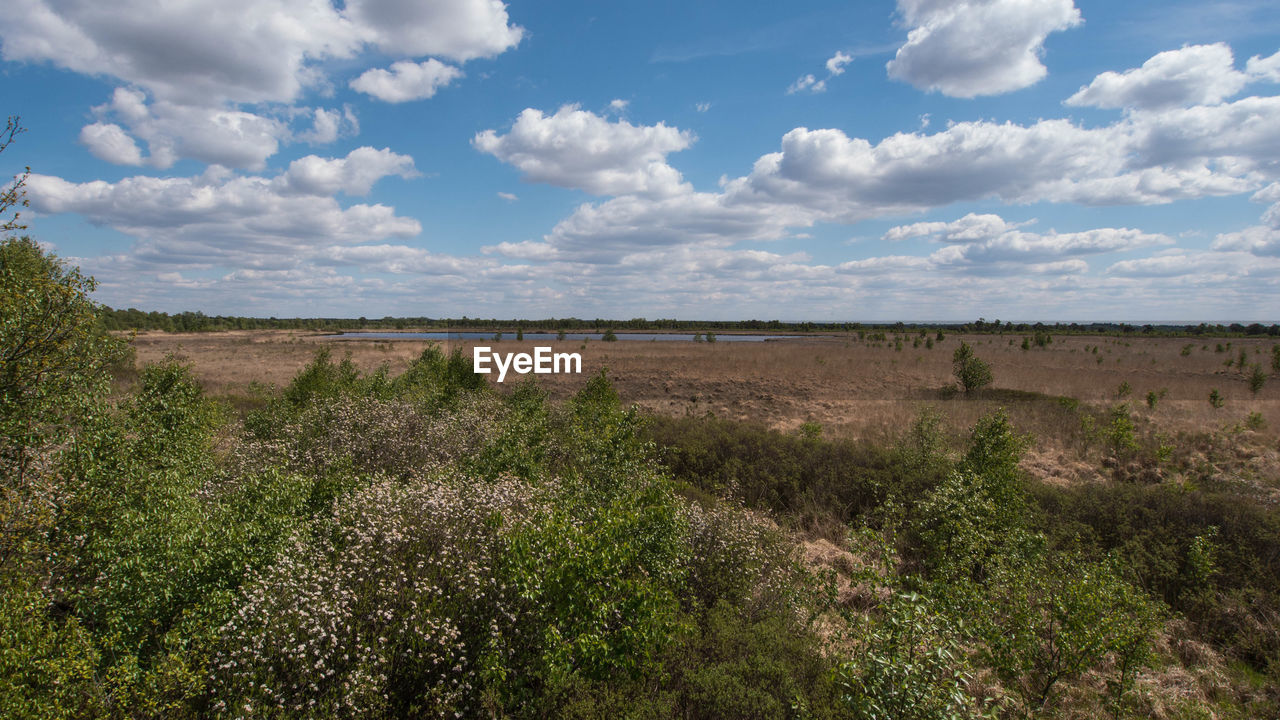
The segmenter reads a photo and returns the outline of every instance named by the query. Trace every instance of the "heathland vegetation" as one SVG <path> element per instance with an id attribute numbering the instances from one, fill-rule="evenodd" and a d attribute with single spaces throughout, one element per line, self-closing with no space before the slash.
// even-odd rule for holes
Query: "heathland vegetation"
<path id="1" fill-rule="evenodd" d="M 172 358 L 136 369 L 128 342 L 104 331 L 88 280 L 25 238 L 0 245 L 3 504 L 0 508 L 0 715 L 8 717 L 1096 717 L 1263 717 L 1280 710 L 1279 515 L 1265 488 L 1226 479 L 1209 467 L 1190 468 L 1178 484 L 1129 478 L 1067 487 L 1031 481 L 1018 464 L 1029 441 L 1002 411 L 983 416 L 957 446 L 928 411 L 890 443 L 824 437 L 816 422 L 787 434 L 711 416 L 645 417 L 623 403 L 603 372 L 561 403 L 530 383 L 498 393 L 470 370 L 469 357 L 430 345 L 401 372 L 365 371 L 323 349 L 287 385 L 229 405 L 205 394 L 187 366 Z M 1177 461 L 1180 452 L 1147 435 L 1123 405 L 1093 411 L 1054 400 L 1116 469 Z M 957 378 L 978 396 L 991 368 L 967 384 L 979 351 L 964 344 L 954 356 Z"/>
<path id="2" fill-rule="evenodd" d="M 93 282 L 24 236 L 0 243 L 0 718 L 632 717 L 661 718 L 1254 718 L 1280 715 L 1280 523 L 1273 466 L 1238 452 L 1266 423 L 1257 412 L 1238 426 L 1168 437 L 1131 408 L 1127 380 L 1103 406 L 1030 392 L 993 389 L 992 346 L 962 343 L 950 356 L 957 383 L 926 396 L 972 407 L 1011 406 L 982 413 L 959 438 L 928 408 L 888 437 L 828 437 L 816 421 L 789 433 L 701 413 L 648 417 L 624 403 L 605 372 L 584 377 L 563 401 L 531 382 L 494 391 L 460 350 L 427 345 L 401 370 L 361 367 L 322 348 L 281 387 L 255 385 L 232 397 L 207 393 L 190 365 L 173 356 L 143 364 L 90 297 Z M 1112 477 L 1082 484 L 1041 482 L 1021 462 L 1033 439 L 1014 423 L 1028 405 L 1053 416 L 1069 442 Z M 945 341 L 942 332 L 860 336 L 894 355 Z M 1260 348 L 1238 357 L 1223 348 L 1239 381 L 1269 391 Z M 1043 330 L 1024 343 L 1026 353 L 1052 343 Z M 1171 401 L 1154 388 L 1145 397 L 1150 411 Z"/>

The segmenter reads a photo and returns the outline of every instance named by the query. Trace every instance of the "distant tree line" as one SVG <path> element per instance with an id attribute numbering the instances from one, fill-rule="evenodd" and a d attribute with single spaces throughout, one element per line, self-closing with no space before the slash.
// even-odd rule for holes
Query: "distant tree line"
<path id="1" fill-rule="evenodd" d="M 1089 323 L 1017 323 L 980 319 L 966 323 L 930 323 L 786 322 L 778 320 L 693 320 L 632 318 L 628 320 L 565 318 L 529 319 L 400 317 L 366 318 L 291 318 L 208 315 L 196 310 L 172 314 L 134 309 L 114 309 L 104 306 L 102 312 L 103 326 L 109 330 L 158 330 L 176 332 L 195 332 L 268 329 L 325 331 L 370 330 L 415 330 L 426 329 L 504 331 L 587 331 L 602 332 L 606 330 L 661 331 L 735 331 L 793 333 L 892 332 L 898 333 L 943 331 L 974 334 L 1027 333 L 1174 336 L 1280 336 L 1280 325 L 1249 324 L 1145 325 L 1101 322 Z"/>

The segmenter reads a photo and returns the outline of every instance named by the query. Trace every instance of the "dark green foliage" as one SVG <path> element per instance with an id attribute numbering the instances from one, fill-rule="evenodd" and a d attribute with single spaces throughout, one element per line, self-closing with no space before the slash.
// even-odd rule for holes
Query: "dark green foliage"
<path id="1" fill-rule="evenodd" d="M 393 386 L 394 395 L 430 405 L 449 405 L 462 394 L 485 390 L 488 386 L 485 375 L 474 373 L 471 360 L 464 353 L 462 347 L 455 347 L 447 354 L 437 345 L 431 344 L 410 365 L 406 372 L 395 379 Z"/>
<path id="2" fill-rule="evenodd" d="M 663 657 L 661 677 L 633 683 L 576 681 L 566 689 L 564 702 L 556 709 L 556 717 L 594 719 L 633 718 L 711 720 L 738 718 L 757 720 L 782 720 L 799 717 L 819 719 L 848 717 L 836 695 L 830 660 L 813 651 L 820 641 L 806 628 L 784 615 L 746 616 L 730 603 L 718 603 L 694 626 L 688 627 Z"/>
<path id="3" fill-rule="evenodd" d="M 1149 391 L 1146 396 L 1146 403 L 1149 408 L 1154 410 L 1157 406 L 1158 402 L 1167 394 L 1167 389 L 1162 388 L 1158 391 Z"/>
<path id="4" fill-rule="evenodd" d="M 335 365 L 332 361 L 331 351 L 327 346 L 317 350 L 313 359 L 291 382 L 283 392 L 283 398 L 296 407 L 301 407 L 317 399 L 335 397 L 354 388 L 359 378 L 359 373 L 348 355 L 341 362 Z"/>
<path id="5" fill-rule="evenodd" d="M 0 588 L 13 593 L 4 606 L 4 674 L 0 683 L 16 682 L 10 673 L 25 671 L 19 666 L 29 662 L 47 668 L 47 678 L 66 672 L 82 679 L 84 662 L 92 665 L 93 648 L 84 649 L 84 636 L 73 623 L 50 622 L 34 611 L 46 609 L 50 600 L 33 580 L 46 577 L 56 554 L 50 539 L 56 533 L 60 508 L 69 501 L 70 490 L 50 471 L 67 453 L 77 451 L 100 415 L 107 411 L 106 395 L 110 387 L 109 367 L 126 356 L 126 344 L 102 333 L 97 321 L 97 308 L 86 296 L 95 283 L 42 249 L 28 237 L 0 240 Z M 33 653 L 47 653 L 53 643 L 68 643 L 68 658 L 25 655 L 22 638 L 31 639 Z M 9 709 L 34 707 L 23 704 L 38 696 L 13 688 Z M 45 697 L 74 697 L 79 686 L 73 684 Z"/>
<path id="6" fill-rule="evenodd" d="M 1114 655 L 1113 702 L 1118 705 L 1131 686 L 1137 669 L 1148 663 L 1151 642 L 1160 624 L 1159 612 L 1141 592 L 1126 582 L 1116 561 L 1091 562 L 1069 553 L 1029 562 L 1006 562 L 995 566 L 988 588 L 990 603 L 978 617 L 986 644 L 983 657 L 1007 686 L 1017 691 L 1025 708 L 1037 711 L 1049 702 L 1058 683 L 1100 666 L 1109 654 Z"/>
<path id="7" fill-rule="evenodd" d="M 663 457 L 674 478 L 708 494 L 729 496 L 750 508 L 773 511 L 810 529 L 843 534 L 840 528 L 878 507 L 891 488 L 919 487 L 936 481 L 937 467 L 927 466 L 906 467 L 896 462 L 893 452 L 846 440 L 809 439 L 718 418 L 675 418 L 652 417 L 648 434 L 663 450 Z"/>
<path id="8" fill-rule="evenodd" d="M 963 659 L 960 636 L 928 597 L 898 587 L 877 610 L 877 614 L 857 616 L 856 647 L 853 657 L 838 668 L 837 681 L 843 701 L 856 717 L 914 720 L 959 720 L 977 715 L 978 703 L 965 691 L 969 676 Z"/>
<path id="9" fill-rule="evenodd" d="M 1225 401 L 1217 389 L 1215 388 L 1210 390 L 1209 399 L 1212 408 L 1219 409 L 1225 405 Z"/>
<path id="10" fill-rule="evenodd" d="M 84 416 L 92 413 L 96 400 L 108 390 L 106 368 L 125 354 L 125 344 L 100 332 L 96 307 L 86 296 L 96 287 L 93 280 L 82 275 L 77 268 L 67 268 L 55 255 L 45 253 L 34 240 L 24 237 L 0 240 L 0 464 L 5 480 L 5 492 L 22 495 L 31 463 L 50 445 L 64 441 Z"/>
<path id="11" fill-rule="evenodd" d="M 973 430 L 968 451 L 952 473 L 926 496 L 917 508 L 911 525 L 923 561 L 937 576 L 954 579 L 984 577 L 994 559 L 1026 543 L 1023 481 L 1016 466 L 1029 440 L 1015 433 L 1003 411 L 980 420 Z"/>
<path id="12" fill-rule="evenodd" d="M 1130 413 L 1130 409 L 1127 403 L 1122 403 L 1114 406 L 1108 411 L 1107 424 L 1102 428 L 1101 433 L 1112 456 L 1123 458 L 1128 457 L 1141 448 L 1135 435 L 1135 427 Z"/>
<path id="13" fill-rule="evenodd" d="M 893 564 L 892 544 L 882 534 L 865 529 L 852 535 L 851 548 L 870 561 L 855 576 L 857 583 L 873 590 L 882 598 L 869 613 L 844 608 L 852 649 L 847 660 L 837 668 L 836 679 L 842 700 L 855 717 L 948 720 L 981 716 L 982 706 L 966 689 L 972 675 L 962 645 L 964 638 L 962 629 L 939 599 L 917 591 L 922 582 L 918 577 L 899 574 Z"/>
<path id="14" fill-rule="evenodd" d="M 1253 365 L 1251 373 L 1249 377 L 1249 385 L 1251 392 L 1255 395 L 1263 389 L 1267 379 L 1267 375 L 1260 365 Z"/>
<path id="15" fill-rule="evenodd" d="M 1053 544 L 1078 542 L 1094 554 L 1115 553 L 1127 571 L 1142 587 L 1178 611 L 1186 613 L 1201 634 L 1260 671 L 1280 666 L 1280 635 L 1257 629 L 1274 626 L 1267 609 L 1280 601 L 1280 559 L 1273 550 L 1280 545 L 1280 512 L 1255 500 L 1241 497 L 1232 487 L 1206 487 L 1193 494 L 1162 485 L 1103 484 L 1068 489 L 1037 485 L 1034 495 L 1040 523 Z"/>
<path id="16" fill-rule="evenodd" d="M 612 328 L 608 328 L 603 332 L 601 339 L 603 341 L 610 342 L 614 342 L 618 340 L 618 339 Z"/>
<path id="17" fill-rule="evenodd" d="M 743 617 L 740 610 L 727 603 L 720 603 L 711 609 L 696 635 L 688 639 L 678 650 L 679 655 L 671 662 L 674 690 L 680 694 L 672 716 L 711 720 L 719 718 L 788 718 L 800 715 L 816 718 L 837 717 L 829 661 L 813 651 L 817 639 L 791 618 L 777 613 L 757 618 Z"/>

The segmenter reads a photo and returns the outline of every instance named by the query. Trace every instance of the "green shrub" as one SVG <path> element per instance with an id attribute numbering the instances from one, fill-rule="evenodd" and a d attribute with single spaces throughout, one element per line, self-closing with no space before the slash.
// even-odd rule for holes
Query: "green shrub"
<path id="1" fill-rule="evenodd" d="M 332 362 L 331 350 L 327 347 L 321 347 L 315 354 L 312 361 L 293 379 L 283 392 L 283 398 L 295 407 L 300 407 L 318 398 L 334 397 L 353 388 L 359 378 L 359 373 L 349 355 L 336 365 Z"/>
<path id="2" fill-rule="evenodd" d="M 1255 395 L 1260 392 L 1267 380 L 1267 375 L 1260 365 L 1253 365 L 1251 373 L 1249 377 L 1249 385 L 1251 392 Z"/>
<path id="3" fill-rule="evenodd" d="M 847 523 L 879 507 L 889 492 L 900 492 L 911 498 L 916 489 L 936 483 L 941 470 L 903 463 L 895 452 L 848 440 L 812 440 L 722 418 L 680 418 L 652 417 L 646 428 L 646 437 L 653 440 L 673 478 L 698 490 L 740 502 L 751 509 L 772 511 L 785 522 L 841 537 Z"/>
<path id="4" fill-rule="evenodd" d="M 1090 669 L 1102 668 L 1109 655 L 1113 660 L 1108 685 L 1113 706 L 1118 708 L 1132 685 L 1137 672 L 1149 662 L 1152 641 L 1161 623 L 1160 611 L 1141 592 L 1124 580 L 1119 564 L 1113 559 L 1094 563 L 1072 554 L 1044 558 L 1042 562 L 1016 562 L 997 565 L 989 582 L 989 598 L 985 613 L 979 615 L 984 639 L 983 659 L 1010 689 L 1016 690 L 1026 711 L 1037 712 L 1048 705 L 1059 682 L 1074 679 Z"/>
<path id="5" fill-rule="evenodd" d="M 74 618 L 60 620 L 49 617 L 50 599 L 38 589 L 24 583 L 8 585 L 0 596 L 0 717 L 40 720 L 101 716 L 107 713 L 107 702 L 94 678 L 101 658 L 91 636 Z"/>
<path id="6" fill-rule="evenodd" d="M 1023 484 L 1016 465 L 1029 440 L 1014 433 L 1005 413 L 1001 411 L 979 421 L 975 426 L 968 450 L 954 472 L 928 494 L 915 510 L 912 529 L 927 567 L 938 577 L 954 579 L 984 577 L 995 558 L 1020 548 L 1027 540 L 1024 527 L 1025 505 Z"/>
<path id="7" fill-rule="evenodd" d="M 851 579 L 878 600 L 870 612 L 845 606 L 841 609 L 848 628 L 848 638 L 840 644 L 852 646 L 847 659 L 838 666 L 835 677 L 842 701 L 855 717 L 945 719 L 981 716 L 981 705 L 968 693 L 969 669 L 963 646 L 964 635 L 944 604 L 917 589 L 923 584 L 919 578 L 898 574 L 891 540 L 882 533 L 864 528 L 851 534 L 850 549 L 864 562 Z"/>
<path id="8" fill-rule="evenodd" d="M 1209 401 L 1212 407 L 1216 409 L 1220 409 L 1225 405 L 1225 401 L 1222 397 L 1218 390 L 1215 388 L 1210 390 Z"/>
<path id="9" fill-rule="evenodd" d="M 953 368 L 955 376 L 966 393 L 982 388 L 991 383 L 993 378 L 989 365 L 975 356 L 971 347 L 962 341 L 960 345 L 953 354 Z"/>
<path id="10" fill-rule="evenodd" d="M 969 676 L 961 647 L 961 638 L 946 622 L 942 614 L 925 596 L 899 588 L 880 604 L 875 615 L 860 615 L 857 620 L 852 657 L 838 667 L 836 677 L 841 699 L 855 717 L 913 720 L 959 720 L 977 715 L 978 703 L 967 691 Z"/>
<path id="11" fill-rule="evenodd" d="M 465 355 L 461 347 L 455 347 L 446 355 L 438 345 L 431 344 L 410 364 L 406 371 L 391 383 L 392 395 L 432 407 L 451 406 L 461 396 L 487 390 L 488 384 L 485 375 L 475 373 L 470 358 Z"/>
<path id="12" fill-rule="evenodd" d="M 1103 432 L 1108 448 L 1115 457 L 1124 457 L 1130 455 L 1138 450 L 1140 446 L 1135 435 L 1135 427 L 1130 414 L 1130 407 L 1125 403 L 1114 405 L 1108 412 L 1109 421 Z"/>

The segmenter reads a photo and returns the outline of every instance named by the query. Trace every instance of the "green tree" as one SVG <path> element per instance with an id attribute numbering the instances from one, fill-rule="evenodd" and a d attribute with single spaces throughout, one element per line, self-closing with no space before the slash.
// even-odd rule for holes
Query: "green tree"
<path id="1" fill-rule="evenodd" d="M 0 191 L 0 233 L 8 233 L 14 231 L 26 229 L 26 225 L 19 223 L 20 213 L 16 208 L 27 206 L 24 189 L 31 168 L 27 167 L 21 175 L 17 176 L 9 186 Z M 20 126 L 20 118 L 16 116 L 9 116 L 6 121 L 5 129 L 0 132 L 0 152 L 7 148 L 17 136 L 26 130 Z M 12 217 L 4 219 L 12 211 Z"/>
<path id="2" fill-rule="evenodd" d="M 1249 386 L 1252 393 L 1256 395 L 1263 387 L 1267 379 L 1267 375 L 1260 365 L 1253 365 L 1249 380 Z"/>
<path id="3" fill-rule="evenodd" d="M 87 297 L 95 282 L 62 262 L 28 237 L 0 240 L 0 477 L 0 567 L 6 567 L 38 536 L 59 491 L 48 473 L 42 471 L 57 448 L 66 448 L 82 418 L 92 415 L 109 390 L 108 367 L 126 354 L 126 344 L 99 331 L 98 306 Z"/>
<path id="4" fill-rule="evenodd" d="M 953 373 L 966 393 L 982 388 L 991 383 L 993 378 L 990 366 L 985 362 L 975 356 L 971 347 L 966 343 L 962 341 L 959 347 L 953 353 Z"/>

